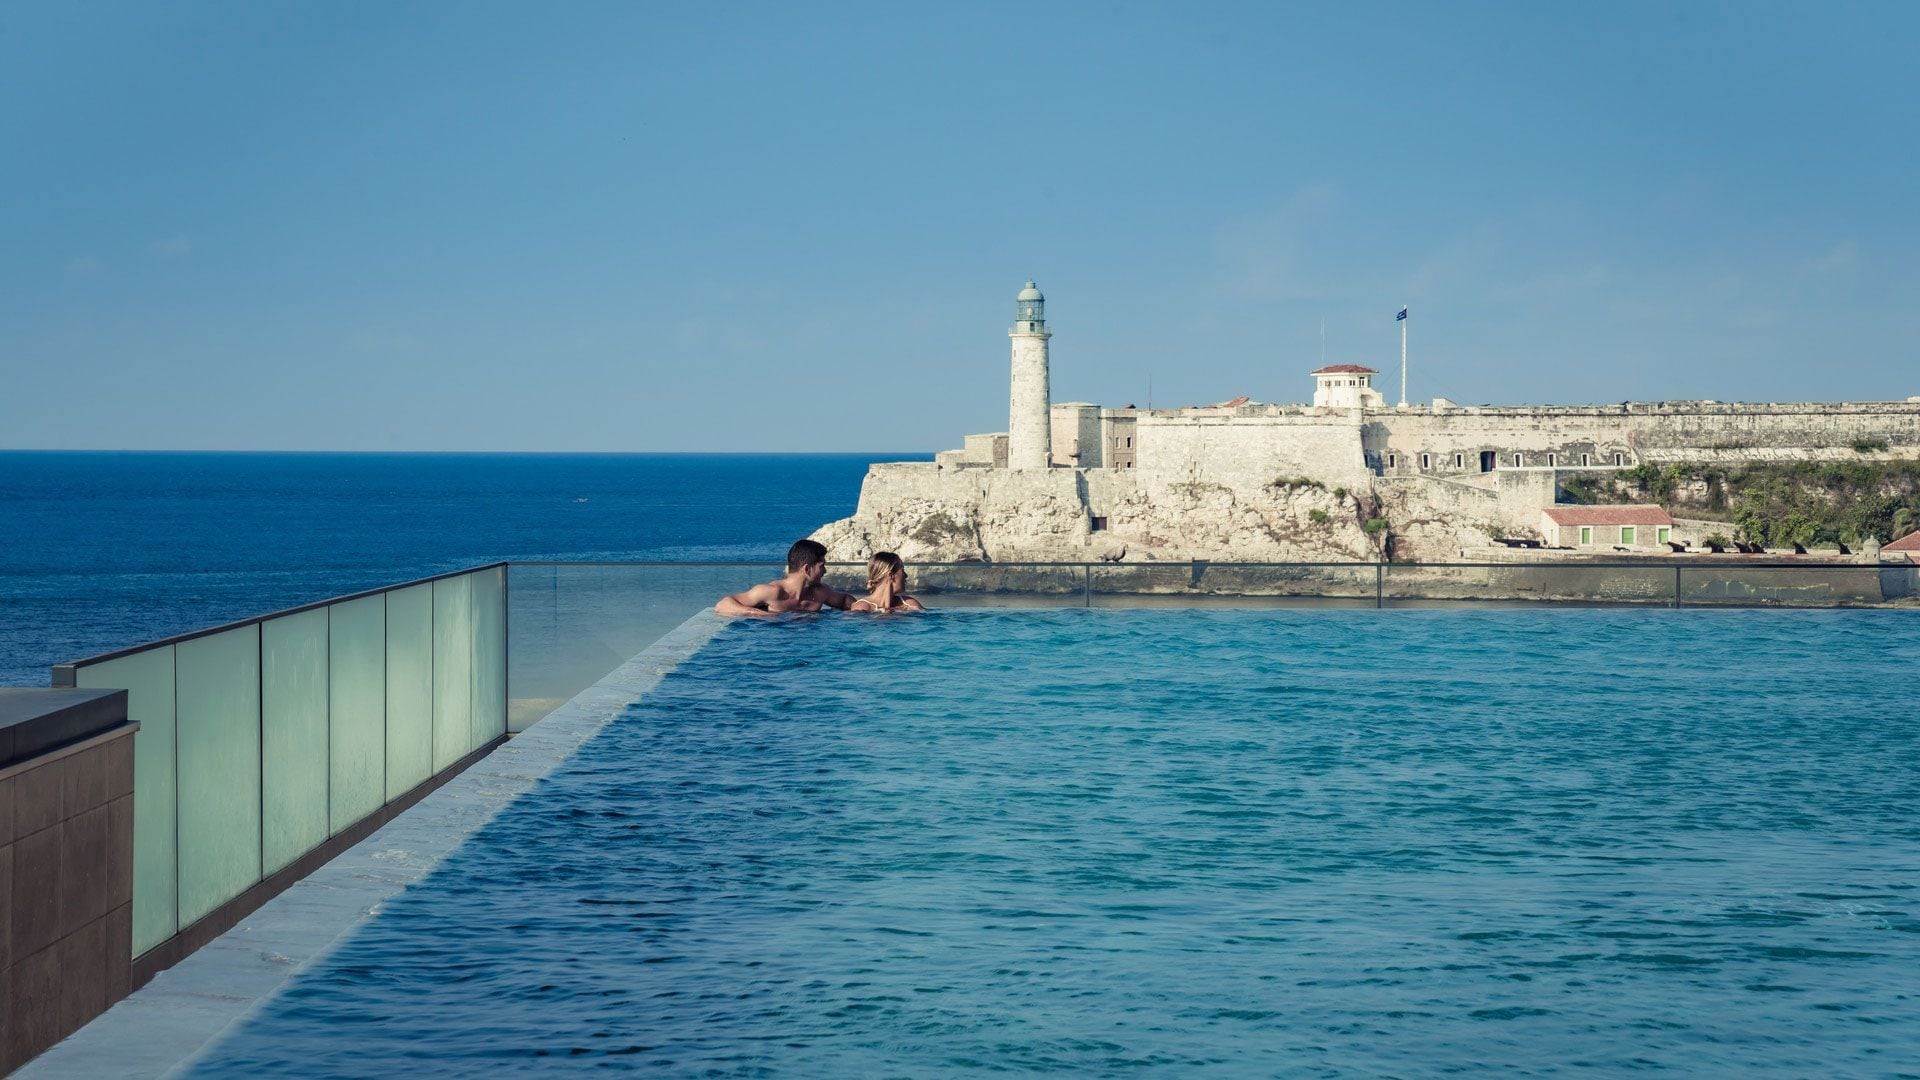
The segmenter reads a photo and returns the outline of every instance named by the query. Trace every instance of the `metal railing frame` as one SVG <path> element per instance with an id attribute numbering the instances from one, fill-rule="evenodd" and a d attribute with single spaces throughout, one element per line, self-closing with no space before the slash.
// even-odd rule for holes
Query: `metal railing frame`
<path id="1" fill-rule="evenodd" d="M 397 583 L 332 597 L 210 627 L 157 639 L 140 644 L 52 666 L 52 687 L 73 687 L 77 669 L 129 656 L 156 648 L 194 640 L 338 604 L 500 567 L 510 573 L 511 563 L 507 560 L 498 560 Z M 510 626 L 510 604 L 507 615 Z"/>
<path id="2" fill-rule="evenodd" d="M 1446 561 L 1433 562 L 1345 561 L 1269 561 L 1173 560 L 1145 562 L 999 560 L 919 563 L 921 567 L 997 569 L 1079 569 L 1082 575 L 1085 606 L 1092 607 L 1094 569 L 1187 568 L 1196 583 L 1203 572 L 1212 568 L 1317 568 L 1372 569 L 1375 577 L 1374 606 L 1380 610 L 1388 607 L 1384 580 L 1389 569 L 1576 570 L 1616 570 L 1655 571 L 1666 569 L 1667 561 L 1494 562 Z M 1726 561 L 1672 562 L 1673 591 L 1667 606 L 1677 610 L 1685 606 L 1685 572 L 1738 570 L 1789 570 L 1803 572 L 1879 573 L 1891 569 L 1908 569 L 1895 563 L 1812 563 L 1785 561 Z M 678 567 L 778 569 L 779 560 L 670 561 L 666 560 L 515 560 L 508 560 L 509 574 L 512 566 Z M 854 561 L 829 561 L 829 568 L 860 568 L 866 564 Z M 1154 595 L 1121 590 L 1107 595 Z M 1550 600 L 1526 601 L 1548 605 L 1571 602 Z M 1633 601 L 1601 601 L 1597 603 L 1629 604 Z M 1330 597 L 1326 599 L 1357 599 L 1352 597 Z"/>

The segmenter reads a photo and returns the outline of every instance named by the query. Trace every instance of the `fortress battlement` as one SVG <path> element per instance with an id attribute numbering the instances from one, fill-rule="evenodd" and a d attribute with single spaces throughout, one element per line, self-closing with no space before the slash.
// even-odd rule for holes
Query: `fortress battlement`
<path id="1" fill-rule="evenodd" d="M 1397 417 L 1440 415 L 1459 417 L 1485 416 L 1506 417 L 1558 416 L 1601 417 L 1632 415 L 1770 415 L 1786 413 L 1832 415 L 1868 414 L 1906 416 L 1920 415 L 1920 398 L 1881 401 L 1765 403 L 1674 400 L 1580 405 L 1461 405 L 1448 402 L 1404 408 L 1380 407 L 1358 409 L 1367 420 L 1385 420 Z M 1109 407 L 1083 403 L 1056 403 L 1052 408 L 1095 408 L 1103 418 L 1187 419 L 1296 417 L 1321 419 L 1352 414 L 1356 409 L 1314 406 L 1300 403 L 1256 403 L 1168 408 Z"/>

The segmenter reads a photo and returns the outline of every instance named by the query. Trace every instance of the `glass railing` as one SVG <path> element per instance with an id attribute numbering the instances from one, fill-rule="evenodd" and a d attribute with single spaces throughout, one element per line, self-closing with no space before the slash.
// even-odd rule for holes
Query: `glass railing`
<path id="1" fill-rule="evenodd" d="M 509 565 L 509 730 L 519 732 L 591 685 L 718 598 L 780 575 L 781 566 L 763 563 L 628 563 L 516 562 Z"/>
<path id="2" fill-rule="evenodd" d="M 497 564 L 318 603 L 58 666 L 53 685 L 127 689 L 129 718 L 139 724 L 134 750 L 133 954 L 143 954 L 506 733 L 507 565 Z"/>

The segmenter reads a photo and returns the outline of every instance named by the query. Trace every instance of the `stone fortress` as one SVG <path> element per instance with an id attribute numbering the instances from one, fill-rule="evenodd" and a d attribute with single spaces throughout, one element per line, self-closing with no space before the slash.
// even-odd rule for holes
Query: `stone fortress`
<path id="1" fill-rule="evenodd" d="M 1920 400 L 1848 403 L 1627 402 L 1603 406 L 1462 407 L 1441 397 L 1424 406 L 1390 405 L 1371 382 L 1377 371 L 1342 363 L 1316 369 L 1312 404 L 1258 404 L 1243 398 L 1208 406 L 1153 410 L 1049 400 L 1049 328 L 1040 289 L 1030 280 L 1016 297 L 1008 431 L 974 435 L 930 462 L 875 464 L 863 482 L 857 513 L 815 532 L 836 560 L 862 561 L 874 550 L 894 550 L 910 561 L 1033 560 L 1440 561 L 1504 551 L 1495 538 L 1543 540 L 1566 479 L 1652 464 L 1920 457 Z M 1683 524 L 1672 538 L 1697 540 Z"/>

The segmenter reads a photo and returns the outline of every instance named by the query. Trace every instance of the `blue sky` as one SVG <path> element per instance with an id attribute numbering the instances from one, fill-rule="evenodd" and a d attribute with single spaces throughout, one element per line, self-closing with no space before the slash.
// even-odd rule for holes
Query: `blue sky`
<path id="1" fill-rule="evenodd" d="M 72 448 L 929 451 L 1004 425 L 1012 295 L 1030 275 L 1048 292 L 1055 398 L 1155 405 L 1306 398 L 1325 332 L 1327 360 L 1397 367 L 1396 308 L 1412 305 L 1412 398 L 1502 403 L 1706 397 L 1750 401 L 1885 399 L 1920 394 L 1913 336 L 1920 120 L 1910 55 L 1920 7 L 1750 4 L 1146 5 L 234 4 L 0 4 L 0 447 Z"/>

